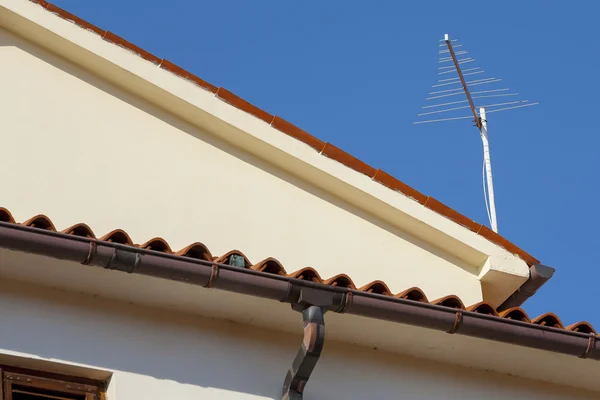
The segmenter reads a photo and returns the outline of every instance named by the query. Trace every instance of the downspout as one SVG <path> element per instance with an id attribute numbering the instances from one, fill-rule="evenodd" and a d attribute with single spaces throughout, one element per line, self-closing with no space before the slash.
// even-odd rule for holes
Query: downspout
<path id="1" fill-rule="evenodd" d="M 81 264 L 183 282 L 199 286 L 209 287 L 290 303 L 295 310 L 302 310 L 315 306 L 325 310 L 362 316 L 432 329 L 449 333 L 469 336 L 600 361 L 600 337 L 592 333 L 576 332 L 437 305 L 325 285 L 218 263 L 191 258 L 55 232 L 0 221 L 0 248 L 18 251 L 77 262 Z"/>
<path id="2" fill-rule="evenodd" d="M 325 337 L 324 314 L 323 309 L 317 306 L 310 306 L 302 311 L 304 331 L 304 338 L 301 347 L 296 356 L 290 369 L 285 377 L 282 393 L 282 400 L 302 400 L 304 389 L 320 357 L 324 342 Z"/>
<path id="3" fill-rule="evenodd" d="M 529 279 L 503 303 L 498 307 L 497 311 L 503 311 L 510 308 L 520 306 L 527 300 L 536 293 L 538 289 L 542 286 L 553 276 L 555 269 L 541 264 L 530 266 L 529 273 Z"/>

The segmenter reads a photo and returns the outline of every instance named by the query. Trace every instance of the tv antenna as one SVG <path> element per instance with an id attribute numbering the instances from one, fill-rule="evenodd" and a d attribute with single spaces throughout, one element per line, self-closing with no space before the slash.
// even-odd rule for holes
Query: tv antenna
<path id="1" fill-rule="evenodd" d="M 484 197 L 487 212 L 491 227 L 494 232 L 498 232 L 498 226 L 496 212 L 488 131 L 487 114 L 537 105 L 540 102 L 532 102 L 515 99 L 518 93 L 513 93 L 507 88 L 497 88 L 488 86 L 482 90 L 476 86 L 494 84 L 502 80 L 495 77 L 483 78 L 484 71 L 474 64 L 475 59 L 467 56 L 468 52 L 459 44 L 457 39 L 451 39 L 446 33 L 439 46 L 438 74 L 440 78 L 433 87 L 425 101 L 433 100 L 435 104 L 423 106 L 424 111 L 417 115 L 425 118 L 413 123 L 420 124 L 471 119 L 479 131 L 483 146 L 483 159 L 482 174 Z M 434 119 L 425 119 L 439 114 L 461 112 L 469 108 L 472 115 L 461 115 L 443 114 L 448 117 Z M 456 100 L 455 96 L 465 95 L 467 100 Z M 464 78 L 477 75 L 469 80 Z"/>

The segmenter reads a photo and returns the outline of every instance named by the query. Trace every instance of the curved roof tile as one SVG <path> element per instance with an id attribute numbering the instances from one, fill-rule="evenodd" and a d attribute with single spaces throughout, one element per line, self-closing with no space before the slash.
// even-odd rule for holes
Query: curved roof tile
<path id="1" fill-rule="evenodd" d="M 427 303 L 429 302 L 426 295 L 425 294 L 420 288 L 416 287 L 412 287 L 399 293 L 395 296 L 394 297 L 421 302 Z"/>
<path id="2" fill-rule="evenodd" d="M 531 320 L 531 323 L 539 325 L 557 328 L 564 328 L 564 326 L 559 318 L 554 313 L 548 312 L 537 317 Z"/>
<path id="3" fill-rule="evenodd" d="M 273 258 L 267 258 L 252 266 L 252 269 L 257 271 L 262 272 L 270 273 L 278 275 L 287 276 L 287 272 L 281 263 L 277 260 Z"/>
<path id="4" fill-rule="evenodd" d="M 80 223 L 71 226 L 61 231 L 63 233 L 78 236 L 84 237 L 93 238 L 95 239 L 95 235 L 91 229 L 87 224 Z"/>
<path id="5" fill-rule="evenodd" d="M 99 240 L 104 241 L 123 244 L 128 245 L 133 245 L 133 242 L 129 235 L 124 231 L 120 229 L 115 230 L 111 231 L 100 238 Z"/>
<path id="6" fill-rule="evenodd" d="M 502 311 L 499 315 L 503 318 L 510 319 L 525 322 L 531 322 L 530 318 L 529 317 L 525 311 L 519 307 L 515 307 Z"/>
<path id="7" fill-rule="evenodd" d="M 50 231 L 56 232 L 54 225 L 50 219 L 43 214 L 39 214 L 21 223 L 21 225 L 42 229 Z"/>
<path id="8" fill-rule="evenodd" d="M 185 247 L 177 252 L 176 255 L 198 259 L 208 261 L 212 261 L 213 257 L 207 247 L 203 244 L 199 242 L 195 242 Z"/>
<path id="9" fill-rule="evenodd" d="M 144 249 L 162 252 L 171 254 L 173 252 L 172 251 L 169 245 L 164 239 L 158 237 L 156 238 L 151 239 L 143 244 L 139 245 L 136 245 L 136 247 L 139 247 Z"/>
<path id="10" fill-rule="evenodd" d="M 383 295 L 387 295 L 390 296 L 392 295 L 391 291 L 385 282 L 378 280 L 377 280 L 367 284 L 360 288 L 358 289 L 361 291 Z"/>

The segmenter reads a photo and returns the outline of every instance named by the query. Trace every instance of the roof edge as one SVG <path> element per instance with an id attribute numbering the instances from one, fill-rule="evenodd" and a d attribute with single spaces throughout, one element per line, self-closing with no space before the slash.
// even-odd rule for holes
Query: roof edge
<path id="1" fill-rule="evenodd" d="M 106 242 L 88 237 L 78 236 L 0 221 L 0 247 L 11 250 L 75 262 L 84 265 L 178 281 L 206 288 L 214 288 L 294 304 L 301 302 L 318 306 L 331 311 L 378 319 L 473 337 L 522 346 L 594 360 L 600 360 L 600 337 L 594 332 L 583 333 L 575 330 L 576 324 L 567 329 L 559 323 L 554 326 L 500 317 L 487 307 L 472 307 L 468 310 L 407 299 L 362 292 L 349 288 L 331 286 L 214 262 L 134 247 L 130 245 Z"/>

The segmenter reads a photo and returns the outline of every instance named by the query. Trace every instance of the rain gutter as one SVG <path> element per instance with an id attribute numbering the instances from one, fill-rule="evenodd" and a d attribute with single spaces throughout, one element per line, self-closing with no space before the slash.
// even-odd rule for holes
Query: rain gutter
<path id="1" fill-rule="evenodd" d="M 553 276 L 555 269 L 551 267 L 539 264 L 533 264 L 529 270 L 529 277 L 527 281 L 505 301 L 498 307 L 497 311 L 503 311 L 513 307 L 517 307 L 522 305 L 527 300 L 536 293 L 539 288 L 540 288 Z"/>
<path id="2" fill-rule="evenodd" d="M 324 338 L 324 321 L 318 317 L 309 317 L 305 311 L 310 310 L 320 315 L 328 311 L 356 315 L 437 330 L 445 332 L 512 344 L 594 360 L 600 360 L 600 337 L 594 334 L 576 332 L 447 307 L 326 285 L 248 269 L 109 242 L 8 223 L 0 222 L 0 248 L 40 255 L 79 263 L 90 266 L 172 280 L 209 288 L 219 289 L 289 303 L 293 309 L 303 313 L 305 326 L 303 347 L 297 357 L 286 385 L 295 383 L 292 393 L 288 390 L 287 398 L 302 398 L 302 391 L 320 353 L 312 351 L 309 344 Z M 307 330 L 307 325 L 317 328 Z"/>

